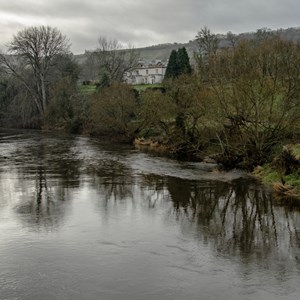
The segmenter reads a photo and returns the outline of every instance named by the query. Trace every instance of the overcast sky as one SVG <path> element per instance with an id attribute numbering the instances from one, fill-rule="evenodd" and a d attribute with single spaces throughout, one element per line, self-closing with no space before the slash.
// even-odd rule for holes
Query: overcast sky
<path id="1" fill-rule="evenodd" d="M 115 38 L 124 43 L 129 43 L 137 47 L 170 42 L 187 42 L 195 37 L 198 31 L 206 24 L 214 33 L 225 33 L 229 31 L 236 33 L 254 31 L 259 28 L 266 27 L 274 29 L 300 26 L 300 0 L 294 0 L 0 0 L 0 47 L 11 40 L 12 36 L 25 27 L 40 25 L 49 25 L 57 28 L 70 39 L 72 46 L 71 50 L 76 54 L 96 48 L 99 35 Z"/>

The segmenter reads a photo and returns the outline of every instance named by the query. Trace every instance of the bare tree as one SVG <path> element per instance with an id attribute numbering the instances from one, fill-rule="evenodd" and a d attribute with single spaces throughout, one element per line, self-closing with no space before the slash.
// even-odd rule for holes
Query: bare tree
<path id="1" fill-rule="evenodd" d="M 92 53 L 96 57 L 99 69 L 99 73 L 101 80 L 103 76 L 108 77 L 112 81 L 123 81 L 124 74 L 133 67 L 137 64 L 139 55 L 137 51 L 130 44 L 125 49 L 120 42 L 115 39 L 109 39 L 105 37 L 101 36 L 98 41 L 99 45 L 97 49 Z"/>
<path id="2" fill-rule="evenodd" d="M 228 31 L 226 35 L 226 39 L 229 43 L 232 48 L 236 48 L 235 47 L 237 44 L 239 39 L 238 35 L 234 34 L 230 31 Z"/>
<path id="3" fill-rule="evenodd" d="M 68 53 L 70 45 L 67 39 L 58 29 L 47 26 L 41 26 L 39 27 L 30 27 L 18 32 L 13 38 L 8 47 L 8 53 L 5 55 L 0 53 L 0 62 L 5 70 L 5 72 L 17 78 L 22 84 L 30 95 L 40 115 L 44 114 L 48 102 L 47 95 L 48 93 L 49 73 L 57 63 L 57 57 Z M 31 76 L 27 76 L 29 72 Z"/>
<path id="4" fill-rule="evenodd" d="M 200 54 L 202 54 L 206 56 L 209 56 L 213 54 L 216 54 L 218 48 L 219 40 L 216 34 L 212 33 L 210 29 L 206 26 L 204 26 L 198 33 L 196 37 L 196 40 L 198 44 Z"/>
<path id="5" fill-rule="evenodd" d="M 210 29 L 209 28 L 205 26 L 200 30 L 196 36 L 196 40 L 198 44 L 198 51 L 194 53 L 194 57 L 196 62 L 198 66 L 198 72 L 201 76 L 204 81 L 208 81 L 207 75 L 209 71 L 210 61 L 214 60 L 216 56 L 217 50 L 218 50 L 219 40 L 216 34 L 212 33 Z"/>

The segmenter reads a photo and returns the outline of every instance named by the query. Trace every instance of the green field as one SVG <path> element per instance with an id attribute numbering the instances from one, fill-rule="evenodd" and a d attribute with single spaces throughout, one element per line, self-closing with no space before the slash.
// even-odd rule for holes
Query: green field
<path id="1" fill-rule="evenodd" d="M 134 89 L 136 89 L 138 91 L 145 91 L 146 89 L 157 88 L 161 88 L 164 86 L 161 84 L 136 84 L 138 85 L 133 85 Z"/>
<path id="2" fill-rule="evenodd" d="M 79 92 L 83 94 L 91 94 L 95 92 L 96 90 L 96 85 L 78 85 L 78 87 L 77 87 Z"/>
<path id="3" fill-rule="evenodd" d="M 144 91 L 147 89 L 156 88 L 160 88 L 164 86 L 161 84 L 139 84 L 137 85 L 133 85 L 133 88 L 138 91 Z M 78 91 L 83 94 L 91 94 L 95 92 L 96 90 L 96 85 L 78 85 Z"/>

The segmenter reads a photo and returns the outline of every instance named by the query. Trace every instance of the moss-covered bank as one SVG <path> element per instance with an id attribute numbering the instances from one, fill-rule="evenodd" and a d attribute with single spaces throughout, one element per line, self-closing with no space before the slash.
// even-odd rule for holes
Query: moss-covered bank
<path id="1" fill-rule="evenodd" d="M 300 143 L 296 144 L 291 144 L 284 146 L 281 152 L 277 155 L 275 157 L 271 163 L 265 164 L 263 166 L 259 166 L 254 170 L 253 174 L 262 180 L 263 183 L 268 184 L 273 186 L 275 192 L 280 195 L 288 197 L 295 197 L 300 198 Z"/>

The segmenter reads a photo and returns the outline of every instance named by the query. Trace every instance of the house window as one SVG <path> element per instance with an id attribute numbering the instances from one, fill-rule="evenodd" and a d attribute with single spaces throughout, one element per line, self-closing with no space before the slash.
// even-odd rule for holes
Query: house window
<path id="1" fill-rule="evenodd" d="M 158 69 L 156 69 L 156 74 L 158 74 Z"/>
<path id="2" fill-rule="evenodd" d="M 136 74 L 139 75 L 139 71 L 137 70 L 136 69 Z"/>
<path id="3" fill-rule="evenodd" d="M 147 69 L 146 72 L 147 76 L 149 72 Z"/>

